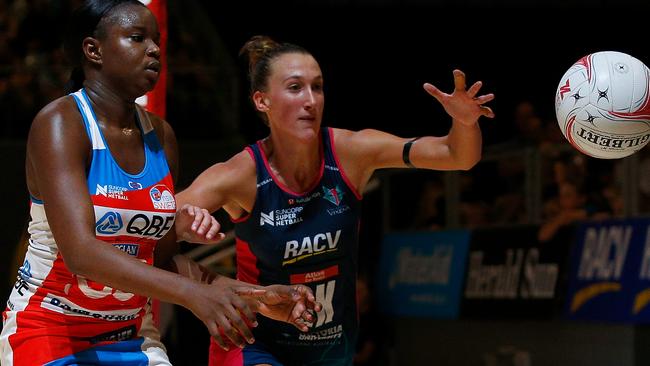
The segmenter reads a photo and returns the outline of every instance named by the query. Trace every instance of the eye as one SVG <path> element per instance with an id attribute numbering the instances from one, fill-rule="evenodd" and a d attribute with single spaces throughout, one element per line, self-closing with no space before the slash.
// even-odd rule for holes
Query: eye
<path id="1" fill-rule="evenodd" d="M 153 42 L 158 46 L 160 46 L 160 38 L 161 38 L 159 33 L 155 33 L 154 37 L 153 38 Z"/>
<path id="2" fill-rule="evenodd" d="M 301 86 L 300 85 L 296 83 L 293 83 L 288 85 L 288 89 L 292 91 L 296 91 L 300 90 Z"/>
<path id="3" fill-rule="evenodd" d="M 142 42 L 144 40 L 144 36 L 140 34 L 134 34 L 130 36 L 130 39 L 135 42 Z"/>
<path id="4" fill-rule="evenodd" d="M 312 86 L 312 89 L 316 91 L 322 91 L 323 89 L 323 84 L 317 83 Z"/>

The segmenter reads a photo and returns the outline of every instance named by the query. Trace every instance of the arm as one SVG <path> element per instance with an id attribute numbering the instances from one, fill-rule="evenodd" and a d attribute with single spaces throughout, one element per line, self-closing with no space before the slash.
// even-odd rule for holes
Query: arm
<path id="1" fill-rule="evenodd" d="M 441 103 L 452 119 L 452 126 L 447 136 L 439 137 L 427 136 L 419 139 L 412 145 L 409 156 L 412 164 L 419 168 L 442 170 L 466 170 L 472 168 L 481 158 L 482 138 L 478 120 L 481 116 L 492 118 L 494 115 L 490 108 L 482 105 L 494 98 L 493 93 L 477 97 L 476 96 L 483 83 L 477 82 L 466 90 L 465 83 L 465 76 L 460 70 L 454 70 L 455 91 L 451 94 L 443 93 L 431 84 L 425 84 L 424 89 Z M 383 168 L 404 168 L 405 164 L 402 158 L 404 144 L 410 140 L 377 130 L 368 129 L 357 132 L 336 129 L 335 136 L 336 148 L 342 158 L 343 167 L 353 184 L 361 191 L 374 171 Z"/>
<path id="2" fill-rule="evenodd" d="M 274 285 L 264 286 L 254 285 L 215 274 L 208 269 L 182 255 L 176 255 L 168 263 L 169 270 L 180 274 L 193 280 L 218 286 L 226 286 L 233 289 L 237 294 L 243 297 L 248 304 L 254 311 L 274 320 L 290 323 L 302 331 L 308 331 L 307 324 L 314 321 L 313 311 L 320 312 L 322 305 L 316 301 L 312 292 L 307 286 L 301 285 L 288 286 L 284 285 Z M 219 343 L 222 347 L 226 348 L 224 344 Z"/>
<path id="3" fill-rule="evenodd" d="M 189 187 L 177 195 L 177 201 L 179 205 L 192 205 L 204 207 L 211 213 L 223 207 L 231 217 L 238 218 L 248 213 L 252 208 L 257 190 L 255 165 L 247 151 L 242 151 L 224 163 L 217 163 L 199 175 Z M 263 315 L 272 319 L 289 323 L 304 331 L 308 330 L 307 324 L 313 321 L 312 311 L 321 311 L 321 304 L 317 303 L 313 294 L 308 287 L 301 285 L 289 286 L 285 285 L 255 286 L 237 280 L 221 277 L 217 280 L 237 289 L 237 293 L 247 298 L 251 307 Z M 211 276 L 206 269 L 182 256 L 173 257 L 175 268 L 183 268 L 184 272 L 194 278 L 210 279 Z M 177 222 L 176 232 L 181 236 L 189 235 L 186 232 L 194 229 L 190 227 L 191 220 L 185 220 L 181 223 Z"/>
<path id="4" fill-rule="evenodd" d="M 239 313 L 254 321 L 254 316 L 248 306 L 230 289 L 221 289 L 189 279 L 178 274 L 147 265 L 95 237 L 95 220 L 93 206 L 86 184 L 86 169 L 90 146 L 82 122 L 71 97 L 65 97 L 46 107 L 35 119 L 28 138 L 27 151 L 29 167 L 27 177 L 31 191 L 42 199 L 52 232 L 65 263 L 71 272 L 124 291 L 157 298 L 167 302 L 178 304 L 189 309 L 205 322 L 213 336 L 218 336 L 219 327 L 237 344 L 243 344 L 243 340 L 234 329 L 240 330 L 250 341 L 252 336 Z"/>
<path id="5" fill-rule="evenodd" d="M 226 235 L 219 232 L 221 227 L 217 220 L 206 210 L 199 207 L 187 204 L 182 205 L 178 204 L 175 222 L 175 227 L 191 227 L 191 230 L 187 230 L 181 233 L 176 236 L 177 240 L 182 240 L 193 243 L 206 244 L 215 244 L 222 240 Z M 153 123 L 160 141 L 162 141 L 168 164 L 174 182 L 177 182 L 179 166 L 178 160 L 178 148 L 175 134 L 168 122 L 151 113 L 146 112 Z"/>
<path id="6" fill-rule="evenodd" d="M 233 218 L 238 218 L 251 211 L 256 195 L 256 174 L 254 162 L 247 151 L 242 151 L 225 162 L 215 164 L 200 174 L 188 188 L 177 194 L 177 205 L 182 207 L 188 204 L 204 208 L 209 212 L 214 212 L 222 208 Z M 184 237 L 188 230 L 192 230 L 189 226 L 190 222 L 182 221 L 175 227 L 178 237 Z"/>

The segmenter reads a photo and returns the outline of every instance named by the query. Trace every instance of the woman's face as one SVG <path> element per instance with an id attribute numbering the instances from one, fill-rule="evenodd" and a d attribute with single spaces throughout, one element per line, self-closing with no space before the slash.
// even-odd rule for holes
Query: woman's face
<path id="1" fill-rule="evenodd" d="M 261 105 L 257 103 L 258 109 L 266 114 L 272 130 L 283 130 L 288 133 L 307 138 L 318 134 L 321 124 L 324 105 L 323 79 L 320 67 L 314 58 L 310 54 L 296 53 L 286 53 L 272 61 L 266 92 L 259 92 Z"/>
<path id="2" fill-rule="evenodd" d="M 158 79 L 161 70 L 159 41 L 160 37 L 156 20 L 152 13 L 144 6 L 127 4 L 117 8 L 100 22 L 100 26 L 105 26 L 105 35 L 100 39 L 101 72 L 105 75 L 121 89 L 134 96 L 138 97 L 153 89 Z"/>

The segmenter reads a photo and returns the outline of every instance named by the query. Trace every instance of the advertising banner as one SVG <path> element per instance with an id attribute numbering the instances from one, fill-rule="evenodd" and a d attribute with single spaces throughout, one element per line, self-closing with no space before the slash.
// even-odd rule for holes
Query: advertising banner
<path id="1" fill-rule="evenodd" d="M 650 322 L 650 256 L 650 219 L 632 219 L 630 220 L 612 220 L 582 224 L 579 229 L 576 242 L 570 258 L 571 263 L 568 293 L 565 306 L 568 319 L 590 320 L 632 323 L 645 323 Z"/>
<path id="2" fill-rule="evenodd" d="M 460 316 L 472 318 L 530 318 L 552 318 L 562 312 L 561 290 L 562 286 L 561 277 L 574 232 L 571 228 L 559 231 L 552 240 L 542 243 L 537 241 L 538 225 L 524 225 L 516 227 L 479 229 L 473 231 L 468 258 L 467 271 Z"/>
<path id="3" fill-rule="evenodd" d="M 385 313 L 400 316 L 410 316 L 452 319 L 457 317 L 470 235 L 470 231 L 446 231 L 440 232 L 405 233 L 384 235 L 380 265 L 378 273 L 378 296 L 381 310 Z"/>

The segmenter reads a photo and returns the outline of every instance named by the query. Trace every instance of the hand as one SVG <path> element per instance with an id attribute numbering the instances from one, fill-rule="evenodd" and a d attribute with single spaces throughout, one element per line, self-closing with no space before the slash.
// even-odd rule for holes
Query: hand
<path id="1" fill-rule="evenodd" d="M 250 328 L 258 325 L 254 314 L 247 302 L 237 294 L 229 284 L 217 280 L 209 284 L 199 284 L 200 288 L 192 289 L 191 303 L 187 306 L 206 326 L 209 332 L 219 346 L 225 350 L 230 349 L 223 337 L 227 338 L 235 345 L 243 349 L 246 342 L 251 344 L 255 341 Z M 247 292 L 252 296 L 262 296 L 265 290 L 258 290 L 253 287 L 240 287 L 238 291 Z"/>
<path id="2" fill-rule="evenodd" d="M 489 118 L 493 118 L 494 114 L 490 107 L 482 105 L 494 99 L 494 94 L 489 94 L 475 97 L 482 85 L 481 80 L 474 83 L 470 88 L 466 90 L 466 81 L 465 74 L 459 70 L 453 70 L 455 88 L 452 94 L 448 94 L 444 93 L 431 84 L 427 83 L 424 84 L 424 89 L 441 103 L 447 113 L 454 119 L 464 125 L 470 126 L 476 124 L 480 116 L 485 116 Z"/>
<path id="3" fill-rule="evenodd" d="M 225 238 L 225 234 L 219 232 L 220 228 L 219 222 L 212 216 L 208 210 L 188 204 L 186 204 L 176 212 L 175 226 L 178 239 L 192 243 L 203 244 L 213 244 L 217 243 Z"/>
<path id="4" fill-rule="evenodd" d="M 271 285 L 263 288 L 263 293 L 257 290 L 255 295 L 252 294 L 253 290 L 237 289 L 236 291 L 239 295 L 250 298 L 255 300 L 253 307 L 256 311 L 267 317 L 272 319 L 289 323 L 295 326 L 300 330 L 304 332 L 308 331 L 308 327 L 314 322 L 314 311 L 319 312 L 322 310 L 322 305 L 316 301 L 312 291 L 309 287 L 302 285 Z M 247 291 L 251 293 L 247 295 Z"/>

